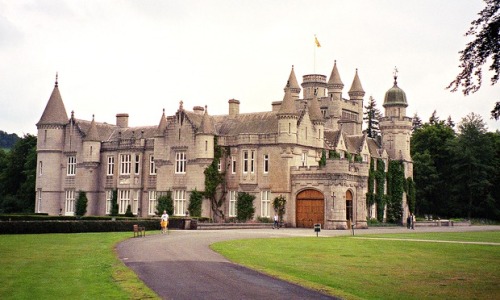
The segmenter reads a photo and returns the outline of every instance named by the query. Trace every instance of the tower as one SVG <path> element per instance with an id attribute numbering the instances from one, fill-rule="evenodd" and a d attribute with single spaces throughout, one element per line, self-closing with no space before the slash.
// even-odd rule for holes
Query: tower
<path id="1" fill-rule="evenodd" d="M 383 106 L 385 110 L 384 117 L 379 121 L 382 138 L 382 146 L 387 152 L 390 158 L 394 160 L 400 160 L 409 163 L 409 167 L 405 169 L 405 177 L 412 176 L 410 149 L 410 142 L 412 122 L 411 118 L 406 116 L 406 108 L 408 105 L 405 92 L 397 86 L 397 69 L 394 73 L 394 86 L 388 90 L 385 95 Z"/>
<path id="2" fill-rule="evenodd" d="M 207 111 L 207 106 L 205 106 L 205 110 L 200 125 L 196 134 L 196 158 L 207 159 L 214 159 L 214 146 L 215 128 L 214 124 Z"/>
<path id="3" fill-rule="evenodd" d="M 342 111 L 341 106 L 342 96 L 342 92 L 344 85 L 341 80 L 337 66 L 336 61 L 334 61 L 334 66 L 331 73 L 329 80 L 327 84 L 328 92 L 328 114 L 330 121 L 328 125 L 331 129 L 335 131 L 339 129 L 338 121 L 340 120 Z"/>
<path id="4" fill-rule="evenodd" d="M 35 212 L 44 213 L 55 215 L 59 214 L 64 206 L 62 201 L 64 201 L 62 183 L 64 169 L 60 166 L 66 166 L 66 156 L 64 155 L 65 129 L 68 122 L 68 116 L 58 88 L 58 75 L 56 74 L 55 86 L 39 121 L 36 125 L 38 134 L 37 145 L 37 164 Z"/>
<path id="5" fill-rule="evenodd" d="M 82 140 L 83 145 L 81 158 L 82 162 L 76 175 L 78 186 L 80 190 L 86 192 L 86 196 L 88 201 L 87 208 L 87 214 L 92 215 L 97 215 L 99 210 L 98 205 L 100 174 L 99 170 L 101 150 L 101 140 L 98 132 L 96 123 L 93 115 L 90 126 Z M 74 196 L 78 198 L 78 195 Z"/>
<path id="6" fill-rule="evenodd" d="M 290 85 L 290 82 L 287 82 L 285 89 L 285 95 L 279 110 L 277 114 L 278 118 L 278 141 L 281 143 L 297 143 L 297 126 L 298 114 L 295 106 L 295 102 L 292 97 Z"/>
<path id="7" fill-rule="evenodd" d="M 353 105 L 351 109 L 346 109 L 345 115 L 343 111 L 343 114 L 341 120 L 347 126 L 343 128 L 350 134 L 354 135 L 358 135 L 362 134 L 363 110 L 363 99 L 365 92 L 362 87 L 358 74 L 358 70 L 356 69 L 355 75 L 350 89 L 348 93 L 349 95 L 350 101 L 353 101 Z"/>

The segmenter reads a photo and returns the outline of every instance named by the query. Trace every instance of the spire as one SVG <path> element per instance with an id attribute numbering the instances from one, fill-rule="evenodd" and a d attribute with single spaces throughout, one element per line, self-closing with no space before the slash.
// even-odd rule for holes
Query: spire
<path id="1" fill-rule="evenodd" d="M 281 104 L 280 108 L 278 112 L 278 115 L 297 115 L 297 112 L 294 101 L 291 94 L 290 87 L 290 82 L 288 82 L 286 87 L 285 88 L 285 93 L 284 98 Z"/>
<path id="2" fill-rule="evenodd" d="M 213 135 L 215 132 L 215 130 L 214 125 L 212 120 L 208 114 L 207 110 L 207 106 L 205 104 L 205 110 L 199 129 L 199 133 L 202 134 L 209 134 Z"/>
<path id="3" fill-rule="evenodd" d="M 355 76 L 350 89 L 348 93 L 351 98 L 354 96 L 355 97 L 363 97 L 365 93 L 362 87 L 358 74 L 358 69 L 356 69 L 356 71 Z"/>
<path id="4" fill-rule="evenodd" d="M 315 122 L 319 121 L 323 121 L 323 116 L 320 109 L 319 103 L 317 98 L 316 91 L 315 91 L 314 95 L 312 99 L 313 100 L 307 101 L 309 102 L 309 106 L 308 108 L 311 121 Z"/>
<path id="5" fill-rule="evenodd" d="M 330 78 L 327 85 L 328 89 L 343 89 L 344 85 L 342 81 L 341 80 L 338 69 L 337 70 L 336 59 L 334 62 L 334 66 L 331 73 Z"/>
<path id="6" fill-rule="evenodd" d="M 299 94 L 301 90 L 300 86 L 298 83 L 294 70 L 294 66 L 292 64 L 292 67 L 287 84 L 284 89 L 286 89 L 288 86 L 290 89 L 291 93 Z"/>
<path id="7" fill-rule="evenodd" d="M 56 72 L 56 79 L 54 88 L 40 119 L 36 126 L 43 125 L 64 125 L 68 123 L 68 118 L 63 101 L 62 100 L 58 87 L 58 75 Z"/>
<path id="8" fill-rule="evenodd" d="M 160 122 L 158 126 L 156 131 L 155 136 L 163 136 L 164 133 L 167 127 L 167 122 L 165 114 L 165 109 L 163 109 L 163 112 L 161 117 Z"/>
<path id="9" fill-rule="evenodd" d="M 100 141 L 100 140 L 96 124 L 94 118 L 94 114 L 92 117 L 92 120 L 88 131 L 84 139 L 84 141 Z"/>

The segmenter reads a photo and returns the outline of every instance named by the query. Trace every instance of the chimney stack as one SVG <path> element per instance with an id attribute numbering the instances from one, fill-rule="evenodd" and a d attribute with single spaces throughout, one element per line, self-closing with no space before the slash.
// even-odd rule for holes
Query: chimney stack
<path id="1" fill-rule="evenodd" d="M 127 128 L 128 126 L 128 121 L 129 115 L 126 113 L 121 113 L 116 115 L 116 125 L 122 128 Z"/>
<path id="2" fill-rule="evenodd" d="M 239 101 L 235 99 L 231 99 L 228 101 L 229 105 L 229 117 L 232 118 L 236 117 L 239 113 L 239 107 L 240 101 Z"/>

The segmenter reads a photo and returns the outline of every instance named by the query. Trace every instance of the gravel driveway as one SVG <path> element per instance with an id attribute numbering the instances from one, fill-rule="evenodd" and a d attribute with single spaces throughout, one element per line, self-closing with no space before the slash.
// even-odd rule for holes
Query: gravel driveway
<path id="1" fill-rule="evenodd" d="M 312 229 L 244 229 L 240 230 L 201 230 L 195 231 L 173 230 L 167 235 L 150 235 L 143 238 L 131 238 L 117 245 L 117 251 L 120 259 L 130 268 L 153 290 L 164 299 L 319 299 L 335 299 L 335 298 L 257 272 L 232 263 L 220 255 L 209 249 L 209 245 L 215 242 L 232 239 L 287 237 L 306 236 L 316 236 Z M 500 230 L 500 226 L 469 226 L 467 227 L 433 227 L 417 228 L 416 232 L 442 232 Z M 405 228 L 395 228 L 355 230 L 355 234 L 384 233 L 399 233 L 410 232 Z M 330 236 L 351 235 L 351 231 L 323 230 L 319 233 L 319 237 Z"/>

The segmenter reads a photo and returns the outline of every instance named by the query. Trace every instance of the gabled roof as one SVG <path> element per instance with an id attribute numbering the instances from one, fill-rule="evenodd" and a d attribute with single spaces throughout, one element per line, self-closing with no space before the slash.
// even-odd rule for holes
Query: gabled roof
<path id="1" fill-rule="evenodd" d="M 364 135 L 348 135 L 344 134 L 344 137 L 346 144 L 348 152 L 353 153 L 358 153 L 360 152 L 363 145 L 365 139 Z"/>
<path id="2" fill-rule="evenodd" d="M 122 128 L 113 124 L 94 122 L 97 132 L 100 141 L 106 141 L 104 142 L 115 141 L 119 139 L 130 139 L 133 137 L 138 139 L 141 138 L 150 139 L 154 138 L 157 126 L 148 126 L 132 127 Z M 81 133 L 85 135 L 89 132 L 92 125 L 92 121 L 77 119 L 75 119 L 75 125 Z"/>
<path id="3" fill-rule="evenodd" d="M 57 75 L 56 80 L 54 88 L 45 108 L 43 113 L 39 121 L 36 125 L 64 125 L 68 123 L 68 116 L 58 88 Z"/>
<path id="4" fill-rule="evenodd" d="M 163 109 L 163 111 L 159 124 L 155 133 L 156 136 L 163 136 L 164 133 L 167 127 L 167 120 L 165 114 L 165 109 Z"/>

